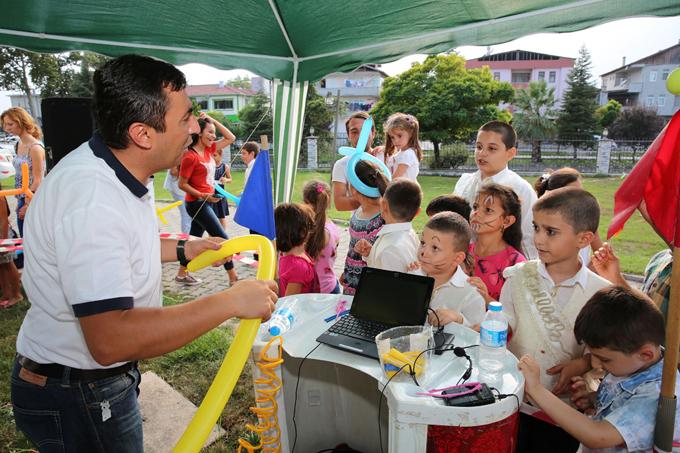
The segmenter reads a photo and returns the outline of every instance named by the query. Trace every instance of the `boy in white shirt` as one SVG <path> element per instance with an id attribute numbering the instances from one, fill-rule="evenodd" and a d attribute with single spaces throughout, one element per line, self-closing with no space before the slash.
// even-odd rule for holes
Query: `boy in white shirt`
<path id="1" fill-rule="evenodd" d="M 410 264 L 415 261 L 419 244 L 419 240 L 412 227 L 411 221 L 419 212 L 422 199 L 422 192 L 420 187 L 416 182 L 400 177 L 389 184 L 380 202 L 382 216 L 386 223 L 378 233 L 376 241 L 372 246 L 367 240 L 362 239 L 356 243 L 354 250 L 363 256 L 369 267 L 402 272 L 406 272 Z"/>
<path id="2" fill-rule="evenodd" d="M 577 341 L 573 333 L 575 320 L 581 309 L 594 293 L 611 284 L 584 266 L 579 257 L 580 249 L 590 244 L 598 228 L 600 213 L 599 206 L 594 196 L 582 189 L 562 188 L 550 192 L 537 201 L 533 208 L 534 240 L 539 259 L 527 261 L 506 269 L 503 274 L 506 278 L 500 297 L 512 336 L 507 348 L 518 357 L 529 354 L 535 357 L 542 369 L 547 369 L 547 374 L 540 375 L 542 385 L 558 394 L 567 390 L 567 383 L 572 376 L 580 373 L 574 371 L 584 355 L 584 346 Z M 545 451 L 546 442 L 550 442 L 551 451 L 575 452 L 579 443 L 560 428 L 521 413 L 518 451 Z"/>
<path id="3" fill-rule="evenodd" d="M 471 206 L 476 199 L 477 193 L 483 182 L 490 181 L 507 186 L 513 189 L 521 201 L 522 226 L 522 248 L 527 259 L 534 259 L 538 256 L 533 243 L 532 206 L 537 201 L 537 196 L 531 184 L 508 168 L 508 164 L 516 155 L 517 136 L 511 125 L 498 121 L 492 121 L 485 124 L 479 129 L 476 142 L 475 161 L 478 168 L 478 172 L 462 174 L 457 183 L 453 193 L 466 199 Z"/>
<path id="4" fill-rule="evenodd" d="M 481 323 L 485 313 L 485 302 L 475 287 L 468 282 L 468 277 L 460 265 L 466 260 L 472 233 L 469 225 L 461 215 L 451 212 L 441 212 L 431 217 L 424 228 L 418 254 L 419 270 L 414 272 L 434 278 L 435 282 L 430 304 L 431 312 L 428 319 L 432 326 L 444 326 L 444 332 L 450 333 L 452 323 L 462 324 L 468 327 Z"/>

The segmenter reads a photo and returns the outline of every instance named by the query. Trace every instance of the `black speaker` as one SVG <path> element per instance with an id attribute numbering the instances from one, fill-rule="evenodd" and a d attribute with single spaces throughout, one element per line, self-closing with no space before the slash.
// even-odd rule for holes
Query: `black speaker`
<path id="1" fill-rule="evenodd" d="M 41 103 L 42 115 L 42 122 L 46 152 L 47 171 L 51 170 L 61 159 L 91 137 L 95 128 L 92 112 L 92 100 L 88 98 L 54 98 L 44 98 Z"/>

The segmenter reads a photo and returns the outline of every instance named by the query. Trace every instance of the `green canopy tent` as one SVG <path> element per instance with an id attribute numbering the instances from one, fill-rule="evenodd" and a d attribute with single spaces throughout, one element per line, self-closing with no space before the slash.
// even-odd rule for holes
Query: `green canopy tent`
<path id="1" fill-rule="evenodd" d="M 175 64 L 201 63 L 222 69 L 243 68 L 273 80 L 275 202 L 287 201 L 291 197 L 300 145 L 308 83 L 333 72 L 353 70 L 363 63 L 386 63 L 414 53 L 439 53 L 461 45 L 492 45 L 532 33 L 574 31 L 619 18 L 644 15 L 669 16 L 680 14 L 680 4 L 675 0 L 504 0 L 386 0 L 382 1 L 210 0 L 194 3 L 181 0 L 119 0 L 111 2 L 84 0 L 4 0 L 0 17 L 0 45 L 42 52 L 89 50 L 111 56 L 141 52 Z"/>

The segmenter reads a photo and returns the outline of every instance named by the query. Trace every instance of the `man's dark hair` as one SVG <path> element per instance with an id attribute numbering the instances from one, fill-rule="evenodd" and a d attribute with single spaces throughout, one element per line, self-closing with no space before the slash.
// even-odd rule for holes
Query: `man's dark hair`
<path id="1" fill-rule="evenodd" d="M 665 338 L 665 329 L 663 316 L 652 300 L 638 290 L 622 286 L 610 286 L 600 290 L 591 297 L 581 310 L 576 319 L 574 326 L 574 335 L 579 343 L 583 343 L 591 348 L 606 348 L 628 354 L 635 352 L 645 344 L 662 345 Z"/>
<path id="2" fill-rule="evenodd" d="M 509 149 L 515 147 L 517 142 L 517 137 L 516 133 L 514 129 L 510 124 L 500 121 L 491 121 L 486 123 L 480 127 L 479 131 L 492 132 L 500 134 L 503 142 L 506 148 Z"/>
<path id="3" fill-rule="evenodd" d="M 256 158 L 260 150 L 260 148 L 257 142 L 251 141 L 247 141 L 249 142 L 245 142 L 242 146 L 242 149 L 249 153 L 253 154 Z"/>
<path id="4" fill-rule="evenodd" d="M 354 119 L 361 119 L 366 120 L 370 117 L 369 113 L 368 113 L 364 111 L 359 111 L 354 113 L 345 121 L 345 125 L 347 134 L 349 134 L 349 123 Z M 375 132 L 376 128 L 375 123 L 375 121 L 372 126 L 372 131 Z"/>
<path id="5" fill-rule="evenodd" d="M 397 178 L 388 185 L 383 197 L 388 204 L 390 212 L 395 218 L 401 222 L 410 222 L 418 213 L 422 199 L 422 192 L 420 186 L 417 182 L 403 178 Z"/>
<path id="6" fill-rule="evenodd" d="M 456 213 L 447 211 L 436 214 L 425 224 L 425 228 L 444 233 L 451 233 L 454 237 L 454 250 L 457 252 L 466 252 L 467 255 L 472 234 L 471 228 L 468 222 L 460 215 Z"/>
<path id="7" fill-rule="evenodd" d="M 596 233 L 599 225 L 600 213 L 600 208 L 596 198 L 587 191 L 580 189 L 568 187 L 556 189 L 547 193 L 536 202 L 533 207 L 533 212 L 546 211 L 559 213 L 567 224 L 572 226 L 575 233 L 588 231 Z"/>
<path id="8" fill-rule="evenodd" d="M 457 195 L 448 194 L 438 196 L 431 200 L 427 206 L 426 211 L 427 216 L 430 217 L 440 212 L 450 211 L 457 213 L 469 222 L 471 210 L 470 204 L 463 198 Z"/>
<path id="9" fill-rule="evenodd" d="M 95 72 L 93 79 L 94 85 L 93 110 L 98 129 L 105 143 L 110 147 L 116 149 L 125 149 L 130 143 L 128 128 L 132 123 L 141 122 L 160 132 L 165 132 L 165 118 L 168 108 L 168 99 L 164 89 L 168 88 L 172 91 L 180 91 L 186 87 L 186 80 L 184 74 L 172 65 L 152 58 L 139 55 L 125 55 L 107 62 Z"/>

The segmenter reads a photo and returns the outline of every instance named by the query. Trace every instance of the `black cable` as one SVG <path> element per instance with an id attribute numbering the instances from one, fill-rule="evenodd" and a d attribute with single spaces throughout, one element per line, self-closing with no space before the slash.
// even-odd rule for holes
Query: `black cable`
<path id="1" fill-rule="evenodd" d="M 382 437 L 381 428 L 381 412 L 382 400 L 384 396 L 384 392 L 387 387 L 394 377 L 396 377 L 403 369 L 407 367 L 411 368 L 410 364 L 408 363 L 397 370 L 395 374 L 390 377 L 381 391 L 379 399 L 378 422 L 379 441 L 380 445 L 380 449 L 381 453 L 383 453 Z"/>
<path id="2" fill-rule="evenodd" d="M 438 329 L 437 329 L 436 333 L 440 333 L 443 332 L 444 327 L 441 323 L 440 319 L 437 314 L 435 310 L 430 307 L 428 307 L 428 311 L 431 311 L 434 315 L 437 320 Z"/>
<path id="3" fill-rule="evenodd" d="M 497 397 L 499 401 L 508 397 L 514 397 L 517 403 L 517 410 L 519 413 L 521 404 L 517 395 L 513 393 L 511 394 L 501 394 L 499 390 L 497 388 L 491 387 L 490 388 L 491 392 L 495 391 L 497 395 Z"/>
<path id="4" fill-rule="evenodd" d="M 299 386 L 301 369 L 304 362 L 322 343 L 318 343 L 306 356 L 302 359 L 298 368 L 294 399 L 293 414 L 292 419 L 294 427 L 294 439 L 293 446 L 291 452 L 292 453 L 295 451 L 296 444 L 297 440 L 297 428 L 295 416 L 298 397 L 298 390 Z"/>

